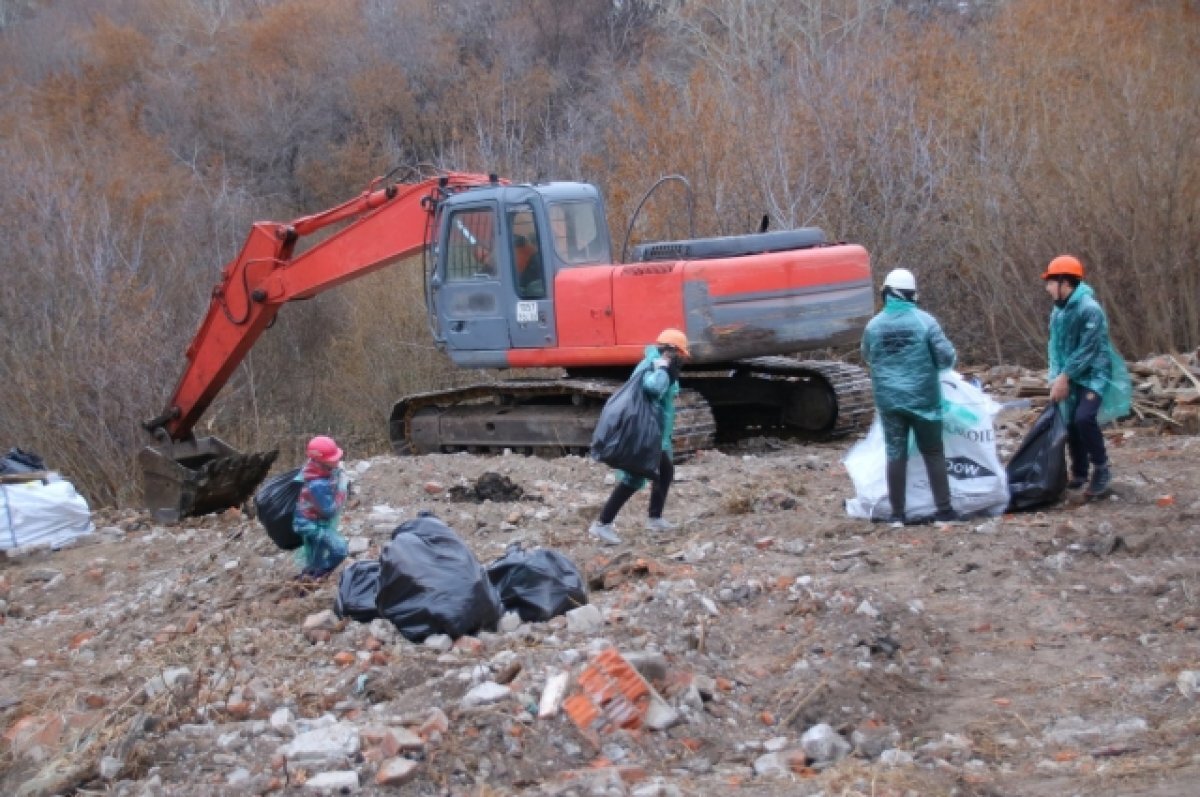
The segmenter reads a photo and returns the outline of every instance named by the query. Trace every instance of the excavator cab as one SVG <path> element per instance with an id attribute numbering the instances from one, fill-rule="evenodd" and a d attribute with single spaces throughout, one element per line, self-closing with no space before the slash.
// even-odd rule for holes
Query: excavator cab
<path id="1" fill-rule="evenodd" d="M 450 197 L 439 208 L 427 282 L 428 309 L 435 341 L 459 366 L 507 368 L 509 350 L 550 348 L 557 345 L 554 286 L 555 276 L 564 269 L 612 262 L 602 200 L 597 189 L 590 184 L 558 182 L 548 184 L 479 187 Z"/>

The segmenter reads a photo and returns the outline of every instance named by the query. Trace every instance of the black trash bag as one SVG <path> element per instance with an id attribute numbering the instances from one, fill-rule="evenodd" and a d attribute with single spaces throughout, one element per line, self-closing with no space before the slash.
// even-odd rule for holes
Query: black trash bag
<path id="1" fill-rule="evenodd" d="M 47 470 L 44 460 L 35 453 L 22 450 L 18 447 L 12 447 L 0 461 L 0 475 L 37 472 Z"/>
<path id="2" fill-rule="evenodd" d="M 591 455 L 593 459 L 636 476 L 652 479 L 657 478 L 662 449 L 662 426 L 657 408 L 641 387 L 642 373 L 635 373 L 605 404 L 594 432 L 591 445 Z"/>
<path id="3" fill-rule="evenodd" d="M 359 622 L 369 622 L 379 617 L 376 602 L 379 591 L 381 566 L 380 561 L 357 561 L 345 568 L 341 573 L 335 605 L 335 611 L 339 618 L 350 618 Z"/>
<path id="4" fill-rule="evenodd" d="M 293 526 L 294 511 L 300 494 L 303 488 L 303 481 L 297 481 L 296 476 L 301 472 L 299 468 L 278 475 L 266 481 L 254 496 L 257 517 L 266 530 L 269 537 L 282 550 L 294 550 L 302 546 L 303 541 L 295 532 Z"/>
<path id="5" fill-rule="evenodd" d="M 493 630 L 501 614 L 500 599 L 484 568 L 457 534 L 436 517 L 425 513 L 398 526 L 381 556 L 380 585 L 376 605 L 380 616 L 392 622 L 403 636 L 417 643 L 434 634 L 446 634 L 455 639 L 482 629 Z"/>
<path id="6" fill-rule="evenodd" d="M 1068 436 L 1067 421 L 1055 403 L 1051 403 L 1037 420 L 1006 467 L 1010 499 L 1008 511 L 1020 511 L 1032 509 L 1057 502 L 1065 489 L 1068 479 L 1065 453 Z"/>
<path id="7" fill-rule="evenodd" d="M 518 613 L 523 621 L 543 622 L 589 602 L 582 575 L 574 563 L 561 553 L 542 548 L 527 552 L 514 543 L 502 557 L 491 563 L 487 569 L 488 576 L 498 591 L 504 608 Z"/>

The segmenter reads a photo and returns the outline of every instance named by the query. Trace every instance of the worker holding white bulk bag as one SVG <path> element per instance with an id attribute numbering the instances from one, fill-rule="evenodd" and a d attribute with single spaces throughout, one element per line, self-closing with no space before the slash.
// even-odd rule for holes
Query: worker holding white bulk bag
<path id="1" fill-rule="evenodd" d="M 915 276 L 907 269 L 897 268 L 887 274 L 881 292 L 885 307 L 867 325 L 861 343 L 862 360 L 870 367 L 876 407 L 883 430 L 886 453 L 886 477 L 891 513 L 885 520 L 895 523 L 947 522 L 958 518 L 952 507 L 943 440 L 942 399 L 938 372 L 954 367 L 957 353 L 934 317 L 918 308 Z M 926 468 L 936 510 L 933 517 L 906 518 L 907 463 L 910 433 L 914 436 Z"/>

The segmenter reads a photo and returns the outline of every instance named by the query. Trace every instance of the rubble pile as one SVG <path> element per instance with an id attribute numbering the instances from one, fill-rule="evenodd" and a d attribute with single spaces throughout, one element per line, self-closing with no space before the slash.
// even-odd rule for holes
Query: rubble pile
<path id="1" fill-rule="evenodd" d="M 1140 418 L 1162 420 L 1177 427 L 1177 431 L 1188 434 L 1200 434 L 1200 349 L 1185 357 L 1167 355 L 1151 358 L 1132 364 L 1130 370 L 1135 379 L 1135 401 L 1133 408 Z"/>
<path id="2" fill-rule="evenodd" d="M 1200 774 L 1200 589 L 1200 494 L 1196 439 L 1130 423 L 1112 433 L 1113 495 L 1108 500 L 950 525 L 892 528 L 844 517 L 843 503 L 853 490 L 841 461 L 851 441 L 809 446 L 763 439 L 680 464 L 665 515 L 681 527 L 667 534 L 642 531 L 648 499 L 638 494 L 616 520 L 626 546 L 598 548 L 585 532 L 612 486 L 611 471 L 581 458 L 474 457 L 466 454 L 350 461 L 354 494 L 342 520 L 354 562 L 376 561 L 399 525 L 427 509 L 455 530 L 485 566 L 519 546 L 557 550 L 580 567 L 588 601 L 541 623 L 507 610 L 493 627 L 458 639 L 439 633 L 412 643 L 384 618 L 360 622 L 335 614 L 336 576 L 317 584 L 298 582 L 292 554 L 278 549 L 257 522 L 235 511 L 164 526 L 133 510 L 96 512 L 96 530 L 63 550 L 14 551 L 0 566 L 0 793 L 29 797 L 76 792 L 146 797 L 267 794 L 560 795 L 856 795 L 1189 793 Z M 1010 406 L 997 420 L 1001 450 L 1016 444 L 1032 411 Z M 1017 395 L 1026 372 L 993 369 L 982 377 L 1003 402 Z M 1142 379 L 1170 389 L 1168 360 Z"/>
<path id="3" fill-rule="evenodd" d="M 1154 426 L 1170 433 L 1200 435 L 1200 348 L 1187 354 L 1169 354 L 1152 356 L 1136 362 L 1128 363 L 1134 390 L 1132 407 L 1133 415 L 1121 423 Z M 996 366 L 975 371 L 976 378 L 997 396 L 1007 399 L 1030 399 L 1033 406 L 1041 406 L 1048 400 L 1049 388 L 1044 371 L 1037 371 L 1017 366 Z"/>

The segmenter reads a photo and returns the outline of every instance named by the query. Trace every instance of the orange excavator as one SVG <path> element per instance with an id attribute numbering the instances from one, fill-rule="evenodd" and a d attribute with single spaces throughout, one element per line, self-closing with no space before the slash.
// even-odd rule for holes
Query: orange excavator
<path id="1" fill-rule="evenodd" d="M 872 409 L 869 380 L 861 368 L 835 361 L 802 361 L 788 355 L 855 344 L 874 309 L 868 253 L 859 245 L 829 242 L 814 228 L 673 241 L 636 245 L 627 262 L 614 262 L 602 198 L 595 186 L 575 181 L 515 185 L 491 175 L 442 173 L 408 183 L 378 177 L 361 194 L 334 208 L 285 223 L 255 222 L 237 258 L 225 266 L 204 320 L 186 352 L 187 366 L 163 413 L 143 425 L 157 440 L 140 453 L 145 502 L 158 520 L 171 521 L 242 504 L 266 475 L 277 452 L 241 454 L 216 437 L 195 438 L 194 426 L 282 306 L 422 253 L 426 307 L 433 341 L 458 367 L 485 369 L 560 369 L 544 379 L 499 380 L 400 398 L 389 419 L 390 440 L 397 453 L 517 451 L 544 456 L 586 452 L 603 403 L 642 357 L 644 346 L 669 326 L 685 331 L 692 357 L 682 377 L 675 436 L 676 457 L 750 433 L 825 439 L 855 431 L 868 423 Z M 298 241 L 337 224 L 341 226 L 298 254 Z"/>

